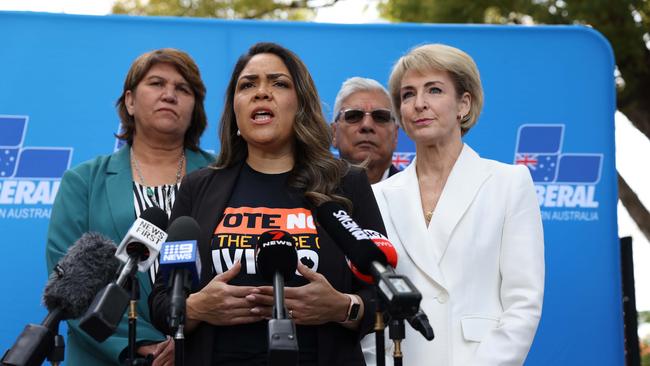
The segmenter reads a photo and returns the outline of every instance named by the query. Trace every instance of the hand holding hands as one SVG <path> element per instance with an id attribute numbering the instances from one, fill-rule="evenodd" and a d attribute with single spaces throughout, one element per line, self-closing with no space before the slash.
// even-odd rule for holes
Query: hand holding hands
<path id="1" fill-rule="evenodd" d="M 253 291 L 254 287 L 248 286 L 232 286 L 227 283 L 235 277 L 239 272 L 241 268 L 241 263 L 237 262 L 233 267 L 225 272 L 214 277 L 209 284 L 200 291 L 191 295 L 187 300 L 187 328 L 192 329 L 202 320 L 213 325 L 233 325 L 251 323 L 264 319 L 264 315 L 252 313 L 250 309 L 257 305 L 250 301 L 245 297 Z"/>
<path id="2" fill-rule="evenodd" d="M 298 272 L 310 283 L 299 287 L 285 287 L 285 305 L 290 311 L 292 317 L 296 324 L 307 325 L 317 325 L 329 322 L 342 322 L 345 318 L 350 301 L 348 297 L 334 289 L 323 275 L 312 270 L 298 262 Z M 250 312 L 266 318 L 271 318 L 271 308 L 273 304 L 273 288 L 269 286 L 252 288 L 250 294 L 245 298 L 251 303 L 257 304 Z"/>
<path id="3" fill-rule="evenodd" d="M 154 359 L 152 365 L 153 366 L 174 366 L 174 341 L 169 336 L 165 341 L 158 343 L 142 346 L 138 348 L 137 353 L 142 356 L 153 355 Z"/>

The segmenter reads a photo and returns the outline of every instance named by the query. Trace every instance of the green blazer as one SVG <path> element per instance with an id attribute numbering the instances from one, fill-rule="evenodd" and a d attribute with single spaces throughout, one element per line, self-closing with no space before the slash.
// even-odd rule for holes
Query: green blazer
<path id="1" fill-rule="evenodd" d="M 136 218 L 135 214 L 129 144 L 111 155 L 97 157 L 65 172 L 53 205 L 48 231 L 46 249 L 46 259 L 49 274 L 61 258 L 82 234 L 91 231 L 101 233 L 119 244 Z M 120 365 L 119 359 L 120 353 L 126 349 L 128 344 L 128 319 L 126 313 L 115 334 L 102 343 L 98 343 L 78 327 L 78 320 L 69 320 L 65 361 L 68 366 L 99 366 Z M 137 340 L 163 341 L 166 337 L 152 326 L 147 300 L 152 288 L 148 273 L 137 272 L 140 285 L 140 297 L 137 307 Z M 206 152 L 186 150 L 186 169 L 188 173 L 213 162 L 215 158 Z"/>

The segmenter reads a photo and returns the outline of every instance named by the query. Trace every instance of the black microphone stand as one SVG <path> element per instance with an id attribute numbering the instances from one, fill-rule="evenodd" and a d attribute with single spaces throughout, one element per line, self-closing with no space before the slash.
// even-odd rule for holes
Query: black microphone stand
<path id="1" fill-rule="evenodd" d="M 135 365 L 134 361 L 136 357 L 136 340 L 137 338 L 136 334 L 137 330 L 137 310 L 136 306 L 139 299 L 139 286 L 135 286 L 138 284 L 135 272 L 131 272 L 130 277 L 130 295 L 131 295 L 129 303 L 128 320 L 128 364 Z"/>
<path id="2" fill-rule="evenodd" d="M 184 326 L 182 323 L 178 328 L 174 335 L 174 339 L 175 365 L 184 366 Z"/>
<path id="3" fill-rule="evenodd" d="M 286 309 L 284 303 L 284 279 L 281 273 L 275 272 L 273 280 L 274 296 L 273 317 L 268 323 L 268 341 L 269 345 L 268 356 L 269 366 L 298 366 L 298 346 L 295 325 L 292 319 L 288 318 Z"/>
<path id="4" fill-rule="evenodd" d="M 384 331 L 385 327 L 384 318 L 384 308 L 383 303 L 379 297 L 375 287 L 375 291 L 374 295 L 376 300 L 376 313 L 374 330 L 375 332 L 376 359 L 376 366 L 385 366 L 385 336 Z"/>
<path id="5" fill-rule="evenodd" d="M 152 356 L 142 357 L 138 357 L 136 348 L 137 330 L 137 303 L 140 297 L 139 284 L 137 277 L 137 271 L 133 270 L 129 275 L 130 297 L 128 315 L 128 357 L 125 363 L 128 366 L 150 365 L 152 361 Z"/>
<path id="6" fill-rule="evenodd" d="M 175 366 L 184 366 L 184 327 L 186 319 L 186 298 L 189 294 L 191 287 L 191 274 L 186 270 L 175 270 L 170 279 L 172 290 L 172 296 L 169 323 L 174 335 L 174 347 Z M 177 298 L 177 294 L 183 294 Z"/>
<path id="7" fill-rule="evenodd" d="M 394 318 L 389 323 L 389 337 L 393 340 L 394 344 L 393 358 L 394 360 L 394 366 L 402 366 L 403 360 L 403 355 L 401 349 L 401 343 L 405 336 L 405 327 L 403 318 Z"/>
<path id="8" fill-rule="evenodd" d="M 42 324 L 28 324 L 10 349 L 6 351 L 0 362 L 4 366 L 40 366 L 46 358 L 52 365 L 57 366 L 64 360 L 65 349 L 64 338 L 59 333 L 59 324 L 63 317 L 63 311 L 60 309 L 55 309 L 47 315 Z"/>
<path id="9" fill-rule="evenodd" d="M 382 309 L 390 316 L 389 327 L 389 337 L 394 341 L 394 348 L 393 357 L 395 366 L 401 366 L 403 358 L 401 343 L 405 336 L 405 329 L 404 320 L 408 319 L 409 323 L 428 340 L 433 340 L 433 332 L 424 313 L 420 310 L 421 294 L 408 278 L 386 269 L 381 263 L 373 262 L 371 269 L 377 282 L 375 288 L 378 300 L 378 309 Z M 377 364 L 382 366 L 385 362 L 385 353 L 383 339 L 383 331 L 378 331 L 378 322 L 383 323 L 383 316 L 377 313 L 376 328 L 376 338 Z"/>
<path id="10" fill-rule="evenodd" d="M 56 333 L 54 337 L 54 341 L 52 351 L 48 354 L 47 358 L 53 366 L 57 366 L 64 361 L 65 349 L 65 344 L 64 337 L 58 333 L 58 327 L 57 325 Z"/>

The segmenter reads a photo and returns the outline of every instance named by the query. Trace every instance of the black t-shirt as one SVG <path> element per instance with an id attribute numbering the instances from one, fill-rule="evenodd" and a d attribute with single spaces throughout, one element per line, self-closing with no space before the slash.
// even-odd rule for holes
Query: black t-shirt
<path id="1" fill-rule="evenodd" d="M 237 260 L 241 261 L 241 272 L 228 283 L 232 285 L 253 286 L 272 285 L 256 273 L 254 254 L 258 236 L 265 231 L 276 229 L 288 231 L 296 240 L 299 261 L 317 272 L 319 260 L 324 253 L 319 245 L 318 237 L 311 212 L 307 207 L 303 194 L 287 186 L 288 173 L 278 174 L 265 174 L 255 171 L 245 163 L 221 221 L 215 229 L 211 243 L 212 263 L 216 274 L 220 274 L 232 267 Z M 268 345 L 267 321 L 241 325 L 216 327 L 214 351 L 215 365 L 266 365 Z M 317 327 L 297 325 L 297 332 L 300 354 L 300 365 L 315 365 L 317 354 Z M 296 272 L 296 276 L 285 284 L 292 287 L 306 285 L 307 281 Z"/>

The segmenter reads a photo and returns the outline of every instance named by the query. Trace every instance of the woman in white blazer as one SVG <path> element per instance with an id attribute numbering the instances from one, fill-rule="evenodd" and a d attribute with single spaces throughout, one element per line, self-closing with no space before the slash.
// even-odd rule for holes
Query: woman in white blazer
<path id="1" fill-rule="evenodd" d="M 542 224 L 534 187 L 526 166 L 513 166 L 482 158 L 461 139 L 476 122 L 482 109 L 483 95 L 479 73 L 473 59 L 461 50 L 440 43 L 416 47 L 397 61 L 391 74 L 389 86 L 394 105 L 404 131 L 415 142 L 417 157 L 407 169 L 372 187 L 390 239 L 399 254 L 397 271 L 409 277 L 422 293 L 421 309 L 428 315 L 436 336 L 430 343 L 409 327 L 402 348 L 405 365 L 466 366 L 522 365 L 531 346 L 541 315 L 544 285 L 544 257 Z M 371 365 L 375 363 L 373 334 L 364 339 L 366 361 Z M 392 354 L 392 346 L 387 343 L 386 354 L 388 362 Z"/>

